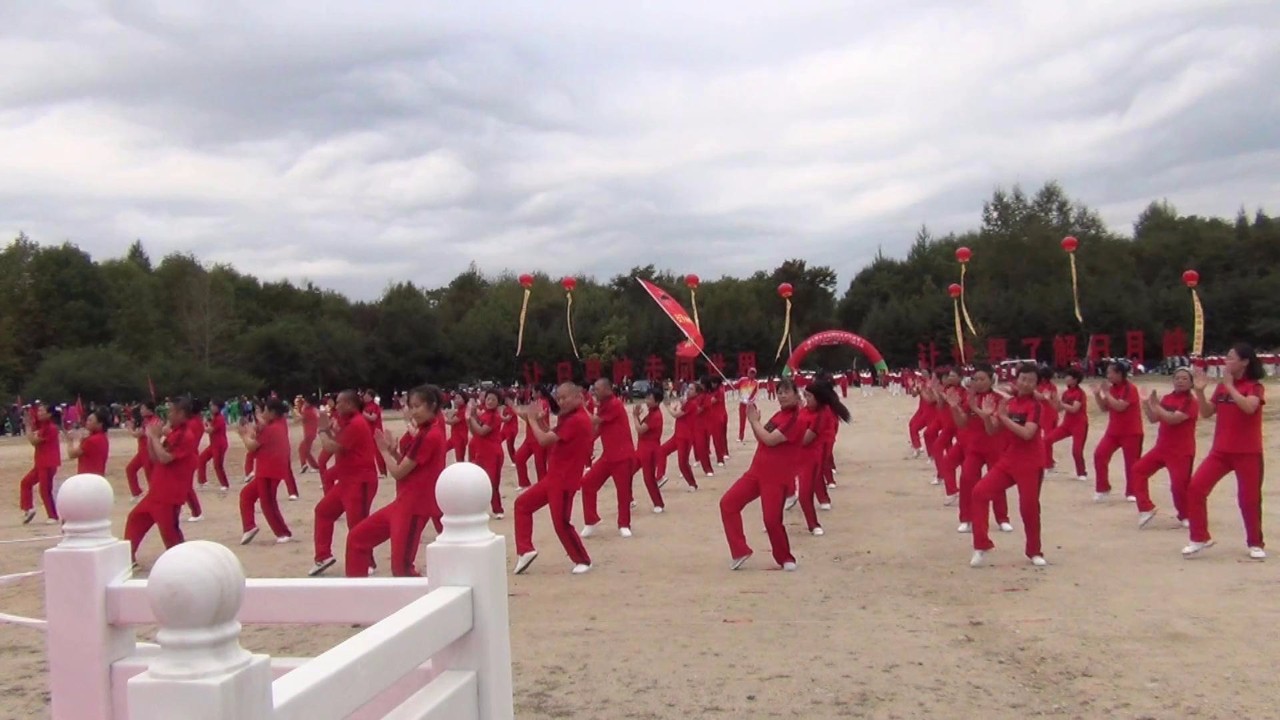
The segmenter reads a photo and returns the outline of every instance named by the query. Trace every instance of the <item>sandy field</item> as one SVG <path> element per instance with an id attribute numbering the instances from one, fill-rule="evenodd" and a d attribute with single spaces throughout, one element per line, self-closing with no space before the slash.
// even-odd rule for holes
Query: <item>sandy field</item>
<path id="1" fill-rule="evenodd" d="M 732 459 L 696 493 L 687 493 L 673 471 L 664 515 L 654 515 L 638 480 L 633 539 L 621 539 L 613 529 L 587 541 L 596 566 L 586 575 L 574 576 L 543 512 L 534 531 L 541 556 L 526 575 L 510 579 L 516 715 L 527 720 L 559 718 L 1280 718 L 1275 672 L 1280 651 L 1280 556 L 1261 563 L 1247 559 L 1232 477 L 1210 498 L 1211 527 L 1219 544 L 1195 560 L 1180 557 L 1188 534 L 1175 524 L 1165 475 L 1153 479 L 1153 494 L 1161 513 L 1145 531 L 1136 529 L 1136 507 L 1120 498 L 1094 504 L 1091 486 L 1057 473 L 1046 480 L 1042 500 L 1047 568 L 1033 569 L 1022 555 L 1022 536 L 1013 493 L 1015 533 L 995 533 L 990 567 L 969 569 L 970 536 L 957 534 L 955 508 L 943 507 L 943 488 L 931 485 L 932 466 L 906 457 L 906 424 L 916 401 L 879 392 L 865 399 L 854 390 L 848 399 L 855 420 L 839 434 L 834 510 L 823 514 L 825 537 L 808 536 L 798 507 L 786 518 L 799 572 L 774 570 L 756 504 L 748 508 L 746 526 L 756 554 L 741 572 L 731 572 L 716 504 L 723 489 L 745 469 L 755 446 L 732 444 Z M 256 544 L 242 548 L 235 498 L 205 491 L 206 521 L 183 526 L 188 538 L 219 541 L 233 546 L 250 576 L 303 576 L 311 564 L 312 507 L 319 494 L 318 477 L 308 473 L 300 502 L 281 503 L 300 543 L 275 547 L 266 528 Z M 34 630 L 0 625 L 0 718 L 47 717 L 43 636 Z M 313 656 L 354 631 L 348 627 L 247 627 L 242 643 L 256 652 Z M 30 463 L 31 449 L 19 439 L 0 440 L 0 470 L 8 504 L 0 519 L 0 540 L 55 534 L 41 515 L 23 528 L 17 508 L 18 481 Z M 0 611 L 43 617 L 39 578 L 0 590 Z M 114 436 L 109 476 L 116 489 L 117 534 L 129 509 L 123 469 L 135 446 L 123 436 Z M 43 545 L 0 545 L 0 574 L 36 569 Z M 503 469 L 509 516 L 492 524 L 511 543 L 515 472 Z M 1279 533 L 1277 487 L 1265 485 L 1265 529 Z M 1280 427 L 1276 400 L 1265 409 L 1268 453 L 1276 453 Z M 142 549 L 140 560 L 148 568 L 162 548 L 154 532 Z M 233 435 L 228 470 L 239 476 L 243 452 Z M 600 503 L 606 527 L 614 521 L 610 486 Z M 1089 453 L 1100 436 L 1104 419 L 1094 415 Z M 1201 455 L 1208 448 L 1211 421 L 1199 427 Z M 1069 466 L 1069 447 L 1058 445 L 1059 467 Z M 1122 477 L 1119 453 L 1113 463 L 1113 484 Z M 388 573 L 384 545 L 378 563 Z M 391 497 L 387 482 L 377 504 Z"/>

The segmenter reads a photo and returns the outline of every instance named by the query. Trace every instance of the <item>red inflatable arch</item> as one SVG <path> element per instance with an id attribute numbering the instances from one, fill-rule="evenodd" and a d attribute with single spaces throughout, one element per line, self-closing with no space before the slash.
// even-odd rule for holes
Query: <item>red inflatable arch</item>
<path id="1" fill-rule="evenodd" d="M 814 334 L 797 346 L 786 362 L 787 367 L 794 373 L 798 371 L 800 362 L 815 348 L 829 346 L 845 346 L 852 347 L 860 351 L 872 364 L 879 374 L 887 373 L 888 368 L 881 354 L 871 343 L 861 336 L 849 332 L 836 330 L 829 330 Z"/>

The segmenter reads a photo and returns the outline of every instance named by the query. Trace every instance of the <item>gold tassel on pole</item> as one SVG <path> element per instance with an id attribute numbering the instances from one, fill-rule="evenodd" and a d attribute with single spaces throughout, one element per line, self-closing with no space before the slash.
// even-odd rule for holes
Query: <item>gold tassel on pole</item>
<path id="1" fill-rule="evenodd" d="M 574 354 L 576 359 L 581 359 L 574 336 L 572 320 L 573 292 L 576 286 L 576 279 L 570 276 L 562 279 L 562 286 L 566 293 L 566 323 L 569 337 Z"/>
<path id="2" fill-rule="evenodd" d="M 789 283 L 781 283 L 778 288 L 778 294 L 785 300 L 785 307 L 784 330 L 775 358 L 775 362 L 780 359 L 783 349 L 789 346 L 790 338 L 791 311 L 792 307 L 791 299 L 793 292 L 793 286 Z"/>
<path id="3" fill-rule="evenodd" d="M 523 289 L 523 298 L 519 318 L 518 338 L 517 343 L 516 356 L 518 357 L 522 354 L 523 339 L 526 322 L 528 306 L 531 294 L 531 289 L 533 282 L 533 277 L 528 274 L 524 274 L 519 277 L 519 281 Z"/>
<path id="4" fill-rule="evenodd" d="M 960 283 L 962 292 L 960 298 L 960 308 L 966 325 L 970 333 L 975 336 L 977 335 L 976 331 L 969 315 L 965 301 L 964 284 L 967 264 L 961 263 L 961 279 Z"/>

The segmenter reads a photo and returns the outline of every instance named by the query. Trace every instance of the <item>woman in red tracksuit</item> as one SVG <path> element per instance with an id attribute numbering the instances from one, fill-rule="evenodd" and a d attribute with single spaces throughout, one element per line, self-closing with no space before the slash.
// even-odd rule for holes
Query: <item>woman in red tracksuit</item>
<path id="1" fill-rule="evenodd" d="M 500 393 L 495 389 L 488 389 L 482 395 L 483 407 L 474 403 L 469 406 L 467 421 L 470 434 L 469 457 L 471 461 L 485 470 L 489 477 L 492 486 L 491 503 L 491 511 L 496 519 L 501 519 L 504 515 L 500 491 L 501 472 L 503 463 L 500 408 L 502 403 Z"/>
<path id="2" fill-rule="evenodd" d="M 923 432 L 924 447 L 926 455 L 931 461 L 934 457 L 934 447 L 942 430 L 943 414 L 940 410 L 939 405 L 941 398 L 942 383 L 947 371 L 939 369 L 934 372 L 931 377 L 927 376 L 921 381 L 921 393 L 930 406 L 929 421 Z M 934 484 L 940 484 L 941 480 L 935 473 Z"/>
<path id="3" fill-rule="evenodd" d="M 1192 394 L 1193 376 L 1189 369 L 1181 368 L 1173 374 L 1174 391 L 1159 399 L 1155 390 L 1142 402 L 1142 408 L 1148 422 L 1159 424 L 1157 438 L 1153 448 L 1136 462 L 1133 469 L 1133 488 L 1139 514 L 1138 525 L 1140 529 L 1146 526 L 1156 514 L 1156 508 L 1150 497 L 1149 479 L 1158 469 L 1165 468 L 1169 471 L 1172 498 L 1179 521 L 1186 523 L 1186 491 L 1189 484 L 1196 451 L 1195 432 L 1199 409 L 1196 399 Z"/>
<path id="4" fill-rule="evenodd" d="M 642 475 L 643 481 L 654 506 L 653 513 L 663 513 L 665 508 L 660 488 L 666 483 L 659 477 L 659 463 L 664 420 L 661 408 L 664 393 L 660 387 L 653 385 L 645 394 L 643 402 L 632 407 L 637 434 L 636 461 Z"/>
<path id="5" fill-rule="evenodd" d="M 1132 486 L 1134 465 L 1142 453 L 1144 435 L 1140 405 L 1140 396 L 1136 386 L 1128 379 L 1129 365 L 1124 361 L 1111 362 L 1107 369 L 1107 389 L 1101 386 L 1095 387 L 1095 397 L 1099 406 L 1109 413 L 1108 426 L 1094 453 L 1095 475 L 1095 501 L 1105 500 L 1111 491 L 1109 480 L 1109 467 L 1111 459 L 1117 450 L 1122 450 L 1126 483 L 1125 498 L 1136 502 Z"/>
<path id="6" fill-rule="evenodd" d="M 106 475 L 106 467 L 109 454 L 109 442 L 107 434 L 107 426 L 109 422 L 109 414 L 106 408 L 99 407 L 84 418 L 83 434 L 68 435 L 67 457 L 77 459 L 77 474 L 85 474 Z"/>
<path id="7" fill-rule="evenodd" d="M 800 421 L 804 428 L 796 455 L 795 467 L 798 475 L 798 499 L 809 530 L 816 537 L 824 534 L 815 509 L 815 497 L 821 509 L 830 509 L 830 502 L 823 476 L 825 454 L 827 450 L 827 438 L 834 438 L 834 427 L 840 422 L 849 422 L 851 416 L 849 410 L 843 405 L 829 381 L 819 381 L 807 387 L 804 394 L 805 402 L 799 410 Z"/>
<path id="8" fill-rule="evenodd" d="M 1262 426 L 1262 408 L 1265 403 L 1264 370 L 1254 348 L 1246 343 L 1238 343 L 1228 352 L 1224 361 L 1224 377 L 1209 398 L 1205 393 L 1209 381 L 1202 368 L 1196 371 L 1194 389 L 1202 419 L 1217 416 L 1211 450 L 1193 474 L 1187 493 L 1187 512 L 1190 523 L 1190 544 L 1181 551 L 1185 557 L 1192 557 L 1214 544 L 1208 529 L 1207 497 L 1218 482 L 1229 472 L 1235 472 L 1238 489 L 1238 501 L 1245 529 L 1249 558 L 1259 560 L 1266 558 L 1262 526 L 1262 503 L 1261 490 L 1263 477 Z"/>
<path id="9" fill-rule="evenodd" d="M 986 472 L 990 472 L 997 464 L 1007 441 L 995 416 L 1000 398 L 993 390 L 994 370 L 990 365 L 976 364 L 970 380 L 966 402 L 962 406 L 959 394 L 948 396 L 949 409 L 958 427 L 957 442 L 963 446 L 962 461 L 958 486 L 958 533 L 972 533 L 973 490 Z M 992 502 L 995 518 L 1001 531 L 1012 533 L 1006 492 L 998 492 L 993 495 Z"/>
<path id="10" fill-rule="evenodd" d="M 935 407 L 928 399 L 921 382 L 917 380 L 913 382 L 908 392 L 918 398 L 918 405 L 916 410 L 909 422 L 908 427 L 910 442 L 913 452 L 912 458 L 918 458 L 923 454 L 921 434 L 929 425 L 933 418 Z"/>
<path id="11" fill-rule="evenodd" d="M 717 377 L 710 381 L 712 389 L 710 393 L 710 421 L 709 425 L 712 445 L 714 449 L 717 465 L 723 468 L 729 456 L 728 449 L 728 416 L 726 404 L 726 392 L 721 379 Z"/>
<path id="12" fill-rule="evenodd" d="M 1066 388 L 1055 401 L 1055 408 L 1063 412 L 1060 424 L 1045 436 L 1045 444 L 1051 445 L 1069 437 L 1072 439 L 1072 456 L 1078 481 L 1088 481 L 1084 453 L 1085 444 L 1088 436 L 1088 404 L 1087 395 L 1082 388 L 1083 373 L 1078 367 L 1066 370 Z"/>
<path id="13" fill-rule="evenodd" d="M 961 440 L 959 420 L 962 416 L 955 408 L 967 408 L 969 404 L 967 390 L 960 384 L 943 389 L 941 396 L 943 401 L 937 412 L 944 413 L 949 417 L 943 426 L 954 428 L 955 442 L 940 453 L 934 455 L 939 476 L 943 483 L 946 495 L 945 505 L 949 506 L 957 503 L 960 497 L 957 474 L 964 461 L 966 444 Z"/>
<path id="14" fill-rule="evenodd" d="M 1038 383 L 1035 395 L 1043 404 L 1041 415 L 1042 422 L 1041 431 L 1046 439 L 1059 425 L 1058 409 L 1059 401 L 1059 392 L 1053 380 L 1053 370 L 1047 365 L 1041 365 L 1038 369 Z M 1052 471 L 1055 467 L 1052 444 L 1044 441 L 1045 455 L 1045 469 Z"/>
<path id="15" fill-rule="evenodd" d="M 45 404 L 37 403 L 33 410 L 33 416 L 27 418 L 26 433 L 27 440 L 34 447 L 34 466 L 20 482 L 20 507 L 23 513 L 23 524 L 29 524 L 35 516 L 34 501 L 34 490 L 38 487 L 41 500 L 48 516 L 47 524 L 55 524 L 59 520 L 53 491 L 54 477 L 61 464 L 61 447 L 59 441 L 59 423 L 51 414 Z"/>
<path id="16" fill-rule="evenodd" d="M 516 402 L 514 396 L 509 396 L 500 411 L 502 423 L 502 439 L 507 451 L 507 456 L 514 465 L 517 451 L 515 440 L 519 433 L 519 418 L 516 412 Z"/>
<path id="17" fill-rule="evenodd" d="M 792 381 L 785 379 L 778 383 L 777 398 L 781 409 L 766 422 L 762 421 L 757 407 L 748 408 L 748 419 L 758 444 L 749 469 L 725 492 L 720 501 L 720 513 L 731 557 L 731 570 L 738 570 L 753 554 L 743 531 L 742 510 L 752 501 L 760 498 L 765 527 L 769 538 L 773 558 L 784 570 L 793 571 L 798 566 L 790 550 L 789 541 L 783 521 L 784 505 L 788 487 L 792 485 L 797 454 L 806 428 L 799 418 L 799 395 Z"/>
<path id="18" fill-rule="evenodd" d="M 531 398 L 531 404 L 535 411 L 532 416 L 523 418 L 525 429 L 524 438 L 516 453 L 515 458 L 519 492 L 531 486 L 528 468 L 529 458 L 533 459 L 537 482 L 545 477 L 547 470 L 547 449 L 538 443 L 531 425 L 535 423 L 546 433 L 550 430 L 549 418 L 554 412 L 551 406 L 552 400 L 544 390 L 540 390 L 537 399 Z M 515 412 L 517 419 L 520 413 Z"/>
<path id="19" fill-rule="evenodd" d="M 225 469 L 225 459 L 228 449 L 227 424 L 222 412 L 223 408 L 223 401 L 215 400 L 210 403 L 211 416 L 206 425 L 209 434 L 210 444 L 199 456 L 198 484 L 203 487 L 207 482 L 207 466 L 211 459 L 214 464 L 214 469 L 222 492 L 228 492 L 229 485 Z"/>
<path id="20" fill-rule="evenodd" d="M 148 449 L 148 440 L 146 434 L 147 427 L 152 424 L 157 424 L 161 422 L 159 418 L 155 413 L 155 402 L 144 402 L 138 408 L 138 423 L 136 427 L 132 421 L 125 426 L 127 430 L 137 441 L 137 449 L 135 455 L 126 466 L 126 477 L 131 496 L 131 502 L 136 503 L 142 499 L 143 491 L 139 482 L 139 471 L 144 473 L 148 483 L 150 482 L 152 466 Z"/>
<path id="21" fill-rule="evenodd" d="M 706 477 L 713 477 L 714 473 L 711 463 L 711 441 L 712 427 L 714 423 L 712 405 L 712 397 L 708 386 L 710 381 L 704 380 L 691 385 L 699 390 L 693 398 L 693 453 L 695 458 L 700 465 Z"/>
<path id="22" fill-rule="evenodd" d="M 462 394 L 455 394 L 453 401 L 453 410 L 446 413 L 446 423 L 451 429 L 448 441 L 448 449 L 454 453 L 455 462 L 463 462 L 469 441 L 468 401 Z"/>
<path id="23" fill-rule="evenodd" d="M 278 397 L 267 401 L 262 414 L 262 424 L 255 432 L 249 424 L 239 425 L 239 433 L 246 447 L 256 453 L 254 480 L 240 491 L 239 502 L 242 524 L 241 546 L 249 544 L 258 534 L 254 509 L 259 506 L 279 545 L 290 541 L 292 534 L 280 510 L 278 499 L 278 487 L 290 473 L 292 449 L 288 438 L 287 425 L 288 405 Z"/>
<path id="24" fill-rule="evenodd" d="M 697 490 L 698 486 L 692 470 L 689 457 L 694 444 L 694 428 L 697 399 L 697 385 L 691 385 L 689 393 L 678 406 L 670 406 L 671 413 L 675 419 L 673 435 L 660 447 L 660 478 L 665 479 L 667 458 L 674 452 L 677 456 L 678 467 L 691 492 Z"/>

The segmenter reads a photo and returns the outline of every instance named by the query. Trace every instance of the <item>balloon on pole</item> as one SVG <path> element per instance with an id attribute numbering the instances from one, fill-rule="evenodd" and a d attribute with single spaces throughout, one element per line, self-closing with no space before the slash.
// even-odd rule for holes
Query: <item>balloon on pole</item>
<path id="1" fill-rule="evenodd" d="M 1193 302 L 1193 329 L 1192 354 L 1196 357 L 1202 357 L 1203 353 L 1204 333 L 1204 319 L 1202 306 L 1196 289 L 1199 284 L 1200 277 L 1197 271 L 1192 268 L 1183 273 L 1182 278 L 1184 284 L 1190 289 Z"/>
<path id="2" fill-rule="evenodd" d="M 948 288 L 948 293 L 953 300 L 954 323 L 958 356 L 961 365 L 965 364 L 965 358 L 963 332 L 963 327 L 961 323 L 961 318 L 960 303 L 963 296 L 963 289 L 961 285 L 957 283 L 951 283 Z"/>
<path id="3" fill-rule="evenodd" d="M 1075 317 L 1079 323 L 1083 324 L 1082 314 L 1080 307 L 1078 289 L 1078 277 L 1075 253 L 1079 246 L 1079 240 L 1073 236 L 1065 236 L 1061 242 L 1062 249 L 1068 254 L 1070 265 L 1072 284 L 1072 289 Z"/>
<path id="4" fill-rule="evenodd" d="M 566 294 L 566 321 L 569 337 L 575 358 L 580 359 L 580 355 L 574 337 L 572 318 L 573 292 L 577 284 L 577 279 L 571 276 L 566 276 L 561 281 L 561 285 Z"/>
<path id="5" fill-rule="evenodd" d="M 531 293 L 531 289 L 534 283 L 534 277 L 528 273 L 519 275 L 518 281 L 523 289 L 523 296 L 521 308 L 519 316 L 519 324 L 516 356 L 518 357 L 522 354 L 523 339 L 527 315 L 527 311 Z"/>
<path id="6" fill-rule="evenodd" d="M 695 324 L 700 330 L 700 323 L 696 301 L 696 291 L 700 284 L 700 279 L 698 275 L 694 274 L 688 274 L 685 278 L 685 283 L 690 292 L 692 315 Z"/>
<path id="7" fill-rule="evenodd" d="M 785 313 L 783 334 L 775 358 L 775 362 L 780 359 L 783 349 L 789 345 L 790 337 L 791 316 L 793 287 L 790 283 L 784 282 L 777 287 L 777 294 L 785 301 Z"/>
<path id="8" fill-rule="evenodd" d="M 955 253 L 956 260 L 960 265 L 960 287 L 962 291 L 960 298 L 960 309 L 967 327 L 970 333 L 976 336 L 977 334 L 967 309 L 963 291 L 965 286 L 965 278 L 967 265 L 972 257 L 972 251 L 967 247 L 958 247 Z"/>

